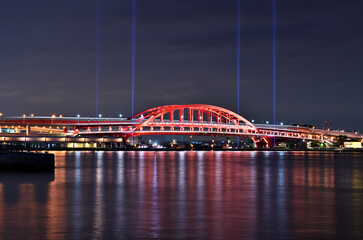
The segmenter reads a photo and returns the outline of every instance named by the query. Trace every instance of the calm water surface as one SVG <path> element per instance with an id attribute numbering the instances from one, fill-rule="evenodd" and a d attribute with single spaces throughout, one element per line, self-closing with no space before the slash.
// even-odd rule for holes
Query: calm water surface
<path id="1" fill-rule="evenodd" d="M 40 174 L 0 173 L 0 239 L 212 239 L 363 239 L 363 154 L 345 153 L 341 154 L 308 152 L 56 152 L 56 169 L 54 174 L 44 173 Z"/>

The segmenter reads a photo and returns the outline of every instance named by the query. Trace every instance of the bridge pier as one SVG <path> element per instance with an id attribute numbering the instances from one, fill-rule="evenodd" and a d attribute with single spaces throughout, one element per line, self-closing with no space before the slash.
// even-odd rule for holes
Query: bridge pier
<path id="1" fill-rule="evenodd" d="M 15 131 L 16 133 L 20 133 L 20 127 L 16 126 L 15 129 Z"/>
<path id="2" fill-rule="evenodd" d="M 123 146 L 127 146 L 127 141 L 131 136 L 132 135 L 126 134 L 122 136 L 122 142 Z"/>
<path id="3" fill-rule="evenodd" d="M 273 141 L 271 145 L 271 139 L 273 138 L 264 138 L 266 137 L 260 138 L 256 138 L 252 137 L 251 139 L 253 140 L 255 147 L 253 148 L 269 148 L 273 147 Z"/>
<path id="4" fill-rule="evenodd" d="M 26 136 L 29 136 L 31 132 L 31 128 L 30 125 L 26 125 Z"/>

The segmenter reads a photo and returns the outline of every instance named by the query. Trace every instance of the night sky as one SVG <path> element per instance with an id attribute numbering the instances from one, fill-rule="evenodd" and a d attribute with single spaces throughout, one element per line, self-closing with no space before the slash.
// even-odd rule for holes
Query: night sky
<path id="1" fill-rule="evenodd" d="M 96 116 L 96 26 L 97 0 L 64 0 L 60 1 L 38 0 L 15 0 L 9 1 L 1 0 L 0 5 L 0 110 L 5 116 L 26 114 L 47 115 L 56 114 L 90 116 Z M 363 78 L 363 0 L 357 0 L 307 0 L 301 1 L 277 0 L 276 85 L 276 121 L 287 123 L 309 123 L 321 128 L 325 120 L 333 122 L 333 128 L 363 131 L 363 111 L 362 100 Z M 135 112 L 161 105 L 202 103 L 216 105 L 237 111 L 237 44 L 236 1 L 174 0 L 138 0 L 136 20 L 135 91 Z M 248 119 L 260 122 L 273 119 L 273 53 L 272 0 L 241 0 L 240 103 L 240 114 Z M 100 6 L 99 111 L 104 116 L 116 116 L 120 113 L 127 117 L 131 114 L 132 0 L 102 0 Z"/>

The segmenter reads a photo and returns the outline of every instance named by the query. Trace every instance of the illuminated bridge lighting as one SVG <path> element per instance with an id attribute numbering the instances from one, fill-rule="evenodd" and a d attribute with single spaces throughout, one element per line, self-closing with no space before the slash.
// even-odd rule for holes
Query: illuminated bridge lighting
<path id="1" fill-rule="evenodd" d="M 88 138 L 98 138 L 105 142 L 109 139 L 115 138 L 120 139 L 124 142 L 132 136 L 155 135 L 219 136 L 232 137 L 250 138 L 255 141 L 265 141 L 269 146 L 273 146 L 273 140 L 309 140 L 329 142 L 336 142 L 340 136 L 363 140 L 363 135 L 356 132 L 352 132 L 332 130 L 317 129 L 311 126 L 288 125 L 281 123 L 279 125 L 271 124 L 257 124 L 252 120 L 251 122 L 237 113 L 221 107 L 211 105 L 199 104 L 191 104 L 189 105 L 169 105 L 152 108 L 136 114 L 127 118 L 103 118 L 95 117 L 91 118 L 87 117 L 55 117 L 37 116 L 25 118 L 21 117 L 2 117 L 0 123 L 1 133 L 16 137 L 26 136 L 29 137 L 44 137 L 75 138 L 80 137 L 86 143 Z"/>

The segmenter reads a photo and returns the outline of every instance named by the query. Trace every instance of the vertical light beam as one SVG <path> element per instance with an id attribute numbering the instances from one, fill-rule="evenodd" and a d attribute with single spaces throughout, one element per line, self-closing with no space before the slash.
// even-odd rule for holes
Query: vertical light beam
<path id="1" fill-rule="evenodd" d="M 239 107 L 240 101 L 240 0 L 237 0 L 237 112 L 239 115 L 240 105 Z"/>
<path id="2" fill-rule="evenodd" d="M 100 73 L 99 75 L 100 69 L 100 60 L 99 62 L 100 54 L 100 24 L 101 18 L 100 16 L 101 0 L 95 0 L 97 1 L 96 10 L 96 116 L 98 116 L 99 112 L 99 79 Z"/>
<path id="3" fill-rule="evenodd" d="M 132 107 L 132 117 L 134 114 L 134 87 L 135 69 L 135 53 L 136 35 L 136 0 L 132 0 L 132 99 L 131 103 Z"/>
<path id="4" fill-rule="evenodd" d="M 240 107 L 240 0 L 237 0 L 237 112 L 239 115 Z M 238 136 L 237 141 L 237 147 L 239 147 L 239 143 L 240 139 Z"/>
<path id="5" fill-rule="evenodd" d="M 273 0 L 273 119 L 274 129 L 275 131 L 276 119 L 276 0 Z M 274 143 L 274 148 L 275 146 L 275 136 L 273 139 Z"/>
<path id="6" fill-rule="evenodd" d="M 136 0 L 132 0 L 132 91 L 131 108 L 131 116 L 135 115 L 134 114 L 134 87 L 135 69 L 135 54 L 136 36 Z M 132 144 L 133 146 L 134 142 L 133 132 L 131 136 L 132 138 Z M 132 120 L 133 122 L 133 117 Z"/>

